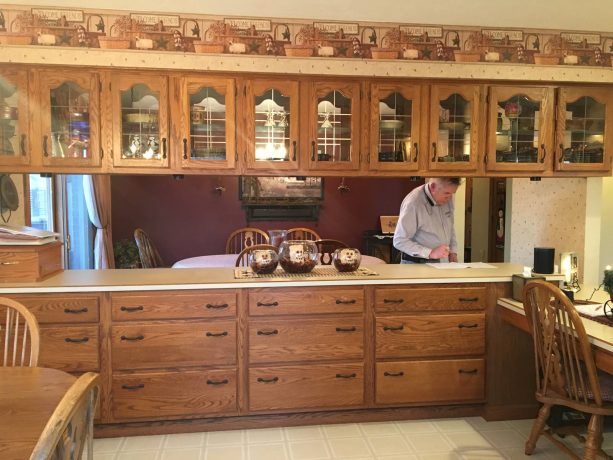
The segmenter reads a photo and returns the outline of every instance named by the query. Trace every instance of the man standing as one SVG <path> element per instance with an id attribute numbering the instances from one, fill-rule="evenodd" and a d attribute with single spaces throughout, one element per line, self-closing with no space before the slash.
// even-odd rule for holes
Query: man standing
<path id="1" fill-rule="evenodd" d="M 412 190 L 404 199 L 401 205 L 398 222 L 395 231 L 393 241 L 394 247 L 402 253 L 402 263 L 416 263 L 439 262 L 443 259 L 453 262 L 457 262 L 457 245 L 454 227 L 454 212 L 453 197 L 461 182 L 459 177 L 431 178 L 427 183 Z"/>

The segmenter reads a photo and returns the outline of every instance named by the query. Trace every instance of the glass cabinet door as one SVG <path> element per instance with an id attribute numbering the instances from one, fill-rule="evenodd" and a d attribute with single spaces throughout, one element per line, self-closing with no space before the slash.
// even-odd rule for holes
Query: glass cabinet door
<path id="1" fill-rule="evenodd" d="M 97 73 L 89 72 L 78 72 L 44 71 L 39 74 L 40 87 L 41 139 L 44 165 L 67 166 L 100 166 L 103 153 L 100 149 L 99 140 L 99 82 Z"/>
<path id="2" fill-rule="evenodd" d="M 234 168 L 236 164 L 235 127 L 235 81 L 231 79 L 211 79 L 187 78 L 182 80 L 182 96 L 183 106 L 181 138 L 177 145 L 180 150 L 181 164 L 183 168 L 199 168 L 222 169 Z"/>
<path id="3" fill-rule="evenodd" d="M 30 148 L 28 131 L 27 78 L 27 73 L 23 71 L 14 71 L 5 69 L 0 71 L 0 165 L 17 165 L 28 164 L 30 159 Z"/>
<path id="4" fill-rule="evenodd" d="M 475 170 L 479 162 L 479 133 L 483 126 L 481 111 L 482 89 L 477 85 L 432 85 L 431 90 L 430 123 L 430 135 L 428 148 L 425 153 L 429 157 L 429 170 L 462 171 Z"/>
<path id="5" fill-rule="evenodd" d="M 371 146 L 368 160 L 370 169 L 379 170 L 402 171 L 413 171 L 419 169 L 420 125 L 421 101 L 421 87 L 417 85 L 406 85 L 372 84 L 371 89 L 371 125 L 370 134 Z"/>
<path id="6" fill-rule="evenodd" d="M 247 167 L 254 169 L 285 170 L 298 168 L 298 139 L 299 128 L 298 99 L 299 95 L 298 82 L 286 81 L 255 80 L 247 82 L 246 90 L 248 107 Z"/>
<path id="7" fill-rule="evenodd" d="M 341 170 L 358 169 L 360 157 L 359 128 L 360 100 L 360 90 L 359 83 L 351 83 L 347 84 L 324 82 L 315 82 L 312 86 L 312 92 L 309 103 L 310 142 L 309 163 L 309 169 Z"/>
<path id="8" fill-rule="evenodd" d="M 512 87 L 492 87 L 490 95 L 488 141 L 488 151 L 485 158 L 486 169 L 512 171 L 533 171 L 540 172 L 551 169 L 552 160 L 553 122 L 553 89 L 528 87 L 524 88 Z"/>
<path id="9" fill-rule="evenodd" d="M 556 134 L 556 148 L 555 169 L 560 170 L 578 170 L 595 171 L 609 170 L 611 166 L 611 156 L 610 145 L 613 138 L 613 97 L 610 89 L 596 88 L 561 88 L 559 92 Z"/>
<path id="10" fill-rule="evenodd" d="M 137 77 L 126 75 L 114 75 L 112 83 L 112 98 L 114 122 L 113 127 L 113 156 L 114 164 L 118 166 L 145 167 L 168 167 L 169 146 L 168 137 L 168 110 L 167 77 L 147 77 L 146 83 L 139 81 Z"/>

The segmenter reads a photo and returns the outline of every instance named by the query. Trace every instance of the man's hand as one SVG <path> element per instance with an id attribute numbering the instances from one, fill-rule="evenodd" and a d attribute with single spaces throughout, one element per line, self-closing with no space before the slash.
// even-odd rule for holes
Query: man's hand
<path id="1" fill-rule="evenodd" d="M 449 253 L 448 260 L 450 262 L 458 262 L 458 258 L 457 253 Z"/>
<path id="2" fill-rule="evenodd" d="M 446 258 L 450 255 L 449 250 L 449 246 L 447 245 L 441 245 L 431 250 L 429 257 L 431 259 L 441 259 Z M 456 257 L 457 259 L 457 255 L 456 253 Z"/>

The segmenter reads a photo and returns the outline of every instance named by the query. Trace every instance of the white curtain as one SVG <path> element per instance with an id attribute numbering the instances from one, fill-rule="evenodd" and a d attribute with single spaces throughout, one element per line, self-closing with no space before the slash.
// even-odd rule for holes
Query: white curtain
<path id="1" fill-rule="evenodd" d="M 110 189 L 110 181 L 109 177 L 87 175 L 83 175 L 83 185 L 84 195 L 90 221 L 96 228 L 96 233 L 94 243 L 94 269 L 103 269 L 114 268 L 114 261 L 112 249 L 112 244 L 110 236 L 110 208 Z"/>

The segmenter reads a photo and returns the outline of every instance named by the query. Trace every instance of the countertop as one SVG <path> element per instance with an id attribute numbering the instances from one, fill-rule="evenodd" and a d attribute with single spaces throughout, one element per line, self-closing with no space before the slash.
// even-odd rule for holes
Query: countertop
<path id="1" fill-rule="evenodd" d="M 376 272 L 376 276 L 339 277 L 332 279 L 324 277 L 311 278 L 302 280 L 298 278 L 288 279 L 275 278 L 269 279 L 235 279 L 233 268 L 192 268 L 180 269 L 174 268 L 94 270 L 65 270 L 37 283 L 0 283 L 0 294 L 60 292 L 87 292 L 149 290 L 234 288 L 316 286 L 408 284 L 430 283 L 434 284 L 484 282 L 510 282 L 514 273 L 521 273 L 523 266 L 509 263 L 498 263 L 492 268 L 438 269 L 428 265 L 404 264 L 406 265 L 392 264 L 364 266 Z M 553 275 L 551 279 L 562 279 L 562 275 Z"/>

